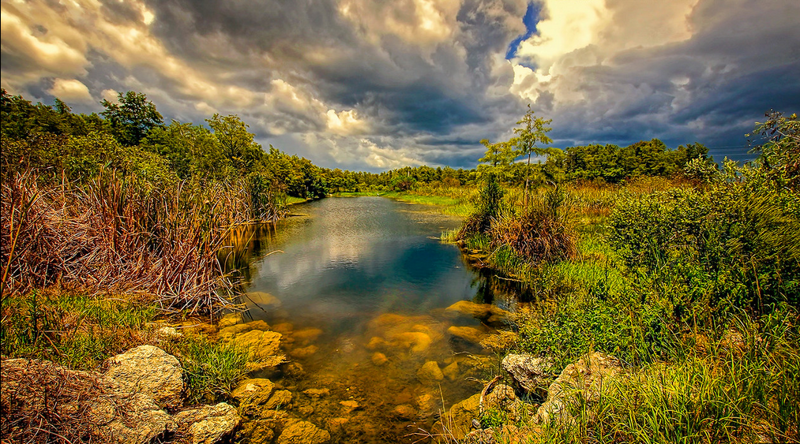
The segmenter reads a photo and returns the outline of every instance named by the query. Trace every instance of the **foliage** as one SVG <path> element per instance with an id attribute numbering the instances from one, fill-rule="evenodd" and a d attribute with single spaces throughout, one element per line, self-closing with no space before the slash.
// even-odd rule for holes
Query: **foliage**
<path id="1" fill-rule="evenodd" d="M 0 327 L 0 338 L 3 356 L 50 360 L 70 368 L 90 370 L 106 359 L 129 348 L 140 344 L 148 339 L 144 329 L 145 324 L 155 317 L 156 307 L 132 300 L 110 298 L 106 296 L 91 296 L 80 293 L 66 292 L 58 293 L 34 290 L 29 293 L 5 297 L 2 306 L 3 323 Z"/>
<path id="2" fill-rule="evenodd" d="M 769 180 L 773 181 L 778 187 L 787 187 L 795 191 L 800 191 L 800 121 L 795 113 L 787 118 L 779 112 L 772 111 L 766 114 L 768 120 L 763 123 L 757 123 L 754 134 L 763 137 L 764 143 L 754 147 L 753 152 L 760 153 L 759 165 Z"/>
<path id="3" fill-rule="evenodd" d="M 762 312 L 765 304 L 786 300 L 795 305 L 800 302 L 797 297 L 800 292 L 800 221 L 783 207 L 775 195 L 767 190 L 754 194 L 742 185 L 724 183 L 706 190 L 679 189 L 633 199 L 622 198 L 610 218 L 611 229 L 610 243 L 643 291 L 658 297 L 668 298 L 679 318 L 709 315 L 717 310 L 732 306 L 750 308 Z"/>
<path id="4" fill-rule="evenodd" d="M 647 141 L 641 141 L 626 147 L 593 144 L 585 146 L 568 147 L 564 151 L 563 157 L 555 157 L 548 160 L 547 164 L 553 164 L 552 168 L 562 168 L 567 180 L 601 180 L 611 183 L 617 183 L 626 178 L 646 176 L 673 176 L 683 173 L 689 163 L 697 160 L 695 166 L 707 167 L 713 164 L 713 160 L 707 156 L 708 149 L 699 143 L 680 146 L 675 150 L 669 150 L 658 138 Z"/>
<path id="5" fill-rule="evenodd" d="M 148 101 L 144 94 L 128 91 L 126 94 L 119 93 L 117 103 L 103 99 L 101 103 L 105 109 L 101 114 L 105 119 L 111 132 L 118 142 L 125 146 L 134 146 L 139 144 L 153 128 L 163 127 L 163 118 L 152 102 Z"/>
<path id="6" fill-rule="evenodd" d="M 513 129 L 516 136 L 511 143 L 515 144 L 517 148 L 517 156 L 527 156 L 527 162 L 525 172 L 525 193 L 524 204 L 527 208 L 528 200 L 530 165 L 531 155 L 534 154 L 541 156 L 549 154 L 549 151 L 538 147 L 537 144 L 549 144 L 553 142 L 546 134 L 552 130 L 548 125 L 552 122 L 552 118 L 547 120 L 534 116 L 534 112 L 531 108 L 529 103 L 527 112 L 517 124 L 523 126 Z"/>
<path id="7" fill-rule="evenodd" d="M 574 257 L 577 253 L 575 238 L 568 215 L 562 206 L 565 196 L 561 187 L 554 187 L 546 192 L 541 198 L 537 198 L 519 214 L 514 211 L 505 211 L 494 220 L 488 232 L 491 239 L 493 248 L 507 246 L 526 261 L 534 263 L 563 260 Z"/>
<path id="8" fill-rule="evenodd" d="M 459 240 L 478 234 L 484 233 L 488 231 L 494 219 L 500 212 L 504 192 L 498 183 L 494 175 L 490 173 L 474 204 L 475 209 L 466 219 L 458 235 Z"/>

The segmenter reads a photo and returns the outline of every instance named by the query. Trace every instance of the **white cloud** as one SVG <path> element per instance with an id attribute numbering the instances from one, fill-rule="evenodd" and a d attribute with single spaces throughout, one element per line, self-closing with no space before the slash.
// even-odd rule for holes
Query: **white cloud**
<path id="1" fill-rule="evenodd" d="M 368 123 L 359 118 L 355 110 L 350 110 L 338 112 L 332 109 L 329 109 L 326 114 L 327 120 L 327 128 L 329 132 L 337 135 L 344 136 L 362 134 L 368 130 Z"/>
<path id="2" fill-rule="evenodd" d="M 68 80 L 57 78 L 54 82 L 53 86 L 48 92 L 52 95 L 68 103 L 73 102 L 86 103 L 90 103 L 94 102 L 94 98 L 91 95 L 87 87 L 81 82 L 74 79 Z"/>

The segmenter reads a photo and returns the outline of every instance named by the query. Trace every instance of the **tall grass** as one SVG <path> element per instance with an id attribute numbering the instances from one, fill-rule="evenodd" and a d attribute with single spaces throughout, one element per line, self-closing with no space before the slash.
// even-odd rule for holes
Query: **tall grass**
<path id="1" fill-rule="evenodd" d="M 92 291 L 141 292 L 151 295 L 163 309 L 185 310 L 191 313 L 206 311 L 225 305 L 232 285 L 221 269 L 217 254 L 231 226 L 252 220 L 275 220 L 283 215 L 280 210 L 263 202 L 254 207 L 247 183 L 214 183 L 205 185 L 177 181 L 173 186 L 152 187 L 134 176 L 120 176 L 114 171 L 103 171 L 85 183 L 65 182 L 58 184 L 39 183 L 37 174 L 30 172 L 12 174 L 2 185 L 2 233 L 3 293 L 23 294 L 35 288 L 54 286 L 85 288 Z"/>

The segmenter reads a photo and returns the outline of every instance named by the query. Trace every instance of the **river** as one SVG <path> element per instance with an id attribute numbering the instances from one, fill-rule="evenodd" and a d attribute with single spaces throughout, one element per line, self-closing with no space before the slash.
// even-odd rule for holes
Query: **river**
<path id="1" fill-rule="evenodd" d="M 496 331 L 503 320 L 479 318 L 449 307 L 463 300 L 462 306 L 475 307 L 468 302 L 491 303 L 498 308 L 513 310 L 517 298 L 488 284 L 487 276 L 469 265 L 456 246 L 438 241 L 441 231 L 459 226 L 459 219 L 433 213 L 430 208 L 378 197 L 330 198 L 291 207 L 294 215 L 276 226 L 247 233 L 237 255 L 245 287 L 248 316 L 265 321 L 284 336 L 283 346 L 291 362 L 278 374 L 265 375 L 294 395 L 287 407 L 292 415 L 330 431 L 334 442 L 388 443 L 413 442 L 425 436 L 444 409 L 481 390 L 481 382 L 497 372 L 497 359 L 474 342 Z"/>

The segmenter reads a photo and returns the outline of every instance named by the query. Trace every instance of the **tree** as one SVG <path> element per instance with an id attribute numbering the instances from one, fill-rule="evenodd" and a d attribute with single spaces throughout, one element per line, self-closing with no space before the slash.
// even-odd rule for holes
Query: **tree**
<path id="1" fill-rule="evenodd" d="M 249 170 L 256 162 L 262 158 L 263 152 L 260 145 L 254 142 L 254 135 L 248 131 L 249 126 L 245 123 L 236 115 L 221 116 L 215 113 L 212 119 L 206 119 L 223 149 L 224 154 L 231 162 L 236 169 L 243 173 Z"/>
<path id="2" fill-rule="evenodd" d="M 101 102 L 105 109 L 101 114 L 109 124 L 113 136 L 122 144 L 126 146 L 138 145 L 152 129 L 164 126 L 163 119 L 153 103 L 147 100 L 146 94 L 129 91 L 124 94 L 118 93 L 118 103 L 112 103 L 104 98 Z"/>
<path id="3" fill-rule="evenodd" d="M 525 178 L 524 204 L 527 209 L 530 178 L 530 160 L 533 153 L 538 156 L 548 154 L 547 150 L 536 145 L 539 144 L 548 144 L 552 143 L 552 139 L 545 135 L 553 129 L 548 126 L 553 120 L 533 116 L 535 113 L 531 108 L 529 103 L 528 110 L 521 120 L 516 123 L 522 126 L 514 129 L 514 133 L 518 136 L 508 142 L 516 144 L 518 156 L 527 156 L 527 160 Z"/>
<path id="4" fill-rule="evenodd" d="M 479 141 L 488 149 L 483 157 L 478 161 L 486 165 L 479 165 L 478 170 L 482 173 L 494 174 L 502 181 L 507 180 L 510 167 L 513 162 L 516 155 L 513 144 L 508 142 L 500 142 L 492 144 L 486 139 Z"/>
<path id="5" fill-rule="evenodd" d="M 763 123 L 756 122 L 756 127 L 753 135 L 762 137 L 763 143 L 754 147 L 751 152 L 760 153 L 759 162 L 761 170 L 780 187 L 787 187 L 793 190 L 800 190 L 800 121 L 795 113 L 789 117 L 785 117 L 779 112 L 770 111 L 766 113 L 767 121 Z"/>

